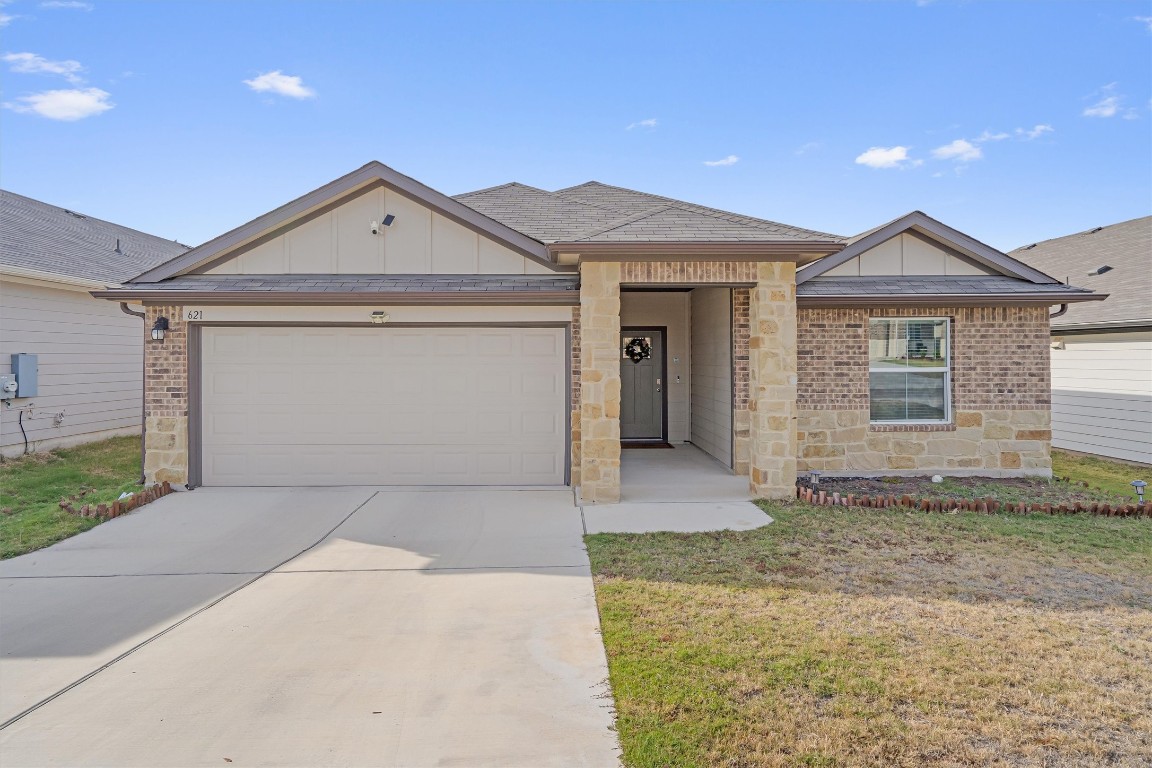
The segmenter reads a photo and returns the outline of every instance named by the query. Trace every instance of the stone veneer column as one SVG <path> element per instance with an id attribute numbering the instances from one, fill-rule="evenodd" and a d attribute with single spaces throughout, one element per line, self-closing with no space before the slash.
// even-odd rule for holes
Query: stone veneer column
<path id="1" fill-rule="evenodd" d="M 580 329 L 581 337 L 580 360 L 581 413 L 580 420 L 580 486 L 582 500 L 592 503 L 611 503 L 619 501 L 621 477 L 620 462 L 620 282 L 621 268 L 619 263 L 587 262 L 580 265 L 581 282 Z"/>
<path id="2" fill-rule="evenodd" d="M 797 319 L 795 265 L 791 263 L 758 263 L 756 288 L 751 289 L 749 353 L 750 385 L 749 401 L 750 421 L 750 483 L 752 492 L 759 497 L 783 499 L 792 497 L 795 489 L 797 461 L 796 407 L 797 385 Z"/>
<path id="3" fill-rule="evenodd" d="M 188 483 L 188 334 L 182 306 L 149 306 L 146 310 L 144 353 L 145 357 L 145 451 L 144 470 L 146 482 L 150 483 L 167 481 L 177 486 Z M 162 316 L 169 320 L 169 328 L 163 341 L 152 341 L 151 329 L 156 319 Z"/>

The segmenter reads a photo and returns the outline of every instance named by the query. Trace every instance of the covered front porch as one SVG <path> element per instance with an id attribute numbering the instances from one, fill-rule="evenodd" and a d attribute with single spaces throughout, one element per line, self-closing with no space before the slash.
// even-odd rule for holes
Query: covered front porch
<path id="1" fill-rule="evenodd" d="M 791 261 L 663 262 L 621 262 L 581 261 L 581 303 L 574 345 L 580 366 L 574 366 L 573 455 L 572 479 L 584 504 L 611 503 L 622 501 L 744 500 L 754 497 L 786 497 L 792 493 L 796 472 L 796 333 L 795 266 Z"/>

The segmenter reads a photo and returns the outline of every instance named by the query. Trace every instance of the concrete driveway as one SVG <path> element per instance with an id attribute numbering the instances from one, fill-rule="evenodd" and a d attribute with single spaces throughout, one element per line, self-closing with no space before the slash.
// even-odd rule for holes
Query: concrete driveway
<path id="1" fill-rule="evenodd" d="M 618 762 L 607 674 L 579 513 L 567 491 L 410 491 L 345 488 L 337 489 L 204 489 L 172 496 L 43 551 L 0 563 L 0 721 L 0 764 L 7 766 L 613 766 Z"/>

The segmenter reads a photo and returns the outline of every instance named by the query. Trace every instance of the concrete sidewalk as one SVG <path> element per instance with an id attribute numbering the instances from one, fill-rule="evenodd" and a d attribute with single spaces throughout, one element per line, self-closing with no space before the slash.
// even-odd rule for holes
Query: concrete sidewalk
<path id="1" fill-rule="evenodd" d="M 607 674 L 579 515 L 568 491 L 375 491 L 371 489 L 203 490 L 172 496 L 43 552 L 0 563 L 0 597 L 4 605 L 0 678 L 5 720 L 94 671 L 98 672 L 0 731 L 0 765 L 62 765 L 185 766 L 237 764 L 300 766 L 610 766 L 618 763 Z M 189 616 L 186 621 L 103 668 L 105 664 Z"/>

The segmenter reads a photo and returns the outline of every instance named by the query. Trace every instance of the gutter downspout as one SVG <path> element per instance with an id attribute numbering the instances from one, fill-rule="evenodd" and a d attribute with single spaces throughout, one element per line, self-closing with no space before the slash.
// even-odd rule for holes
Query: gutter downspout
<path id="1" fill-rule="evenodd" d="M 1060 305 L 1060 309 L 1054 313 L 1051 313 L 1049 317 L 1052 319 L 1059 317 L 1065 314 L 1068 310 L 1069 304 L 1065 303 Z"/>
<path id="2" fill-rule="evenodd" d="M 141 436 L 140 459 L 140 477 L 139 481 L 140 485 L 145 485 L 145 460 L 146 414 L 147 410 L 146 405 L 146 342 L 142 347 L 142 371 L 141 384 L 142 388 L 141 405 Z M 137 312 L 129 308 L 127 302 L 121 301 L 120 305 L 121 311 L 126 314 L 138 317 L 146 324 L 146 312 Z"/>

